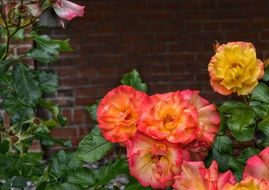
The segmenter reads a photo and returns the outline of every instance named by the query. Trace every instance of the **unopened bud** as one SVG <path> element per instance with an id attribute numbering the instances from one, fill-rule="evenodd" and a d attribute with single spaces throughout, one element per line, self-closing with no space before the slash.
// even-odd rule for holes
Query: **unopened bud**
<path id="1" fill-rule="evenodd" d="M 18 142 L 19 138 L 16 136 L 11 136 L 10 139 L 12 144 L 16 144 L 14 143 Z"/>
<path id="2" fill-rule="evenodd" d="M 15 135 L 13 131 L 11 130 L 9 130 L 8 133 L 9 136 L 14 136 Z"/>
<path id="3" fill-rule="evenodd" d="M 42 121 L 42 120 L 38 118 L 34 118 L 33 123 L 37 125 L 40 125 Z"/>

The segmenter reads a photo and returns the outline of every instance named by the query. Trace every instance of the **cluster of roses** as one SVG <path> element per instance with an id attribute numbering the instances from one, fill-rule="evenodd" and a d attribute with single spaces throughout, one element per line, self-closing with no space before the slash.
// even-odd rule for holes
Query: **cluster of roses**
<path id="1" fill-rule="evenodd" d="M 106 139 L 111 142 L 124 144 L 127 149 L 127 155 L 129 163 L 130 173 L 144 186 L 150 186 L 155 189 L 164 189 L 167 187 L 173 186 L 175 190 L 237 190 L 241 189 L 262 190 L 269 190 L 269 147 L 259 154 L 252 157 L 248 160 L 244 171 L 243 180 L 237 183 L 234 176 L 230 170 L 224 173 L 219 173 L 217 164 L 214 160 L 208 170 L 202 161 L 206 157 L 209 150 L 219 129 L 220 118 L 215 106 L 199 96 L 199 92 L 188 90 L 167 93 L 165 94 L 157 94 L 150 96 L 131 87 L 122 85 L 110 91 L 101 101 L 97 111 L 97 118 L 101 132 Z M 250 93 L 258 83 L 258 80 L 264 75 L 264 67 L 262 62 L 256 58 L 256 52 L 254 47 L 251 43 L 241 42 L 230 42 L 230 43 L 216 46 L 216 53 L 212 58 L 208 66 L 208 70 L 210 75 L 210 83 L 214 90 L 224 95 L 235 93 L 239 95 L 246 95 Z"/>
<path id="2" fill-rule="evenodd" d="M 181 167 L 183 163 L 191 161 L 203 160 L 207 155 L 207 151 L 211 146 L 219 127 L 219 123 L 220 119 L 215 107 L 206 100 L 199 96 L 199 92 L 188 90 L 172 92 L 164 94 L 157 94 L 150 96 L 129 86 L 122 85 L 110 91 L 101 101 L 97 111 L 97 115 L 98 125 L 104 137 L 109 141 L 116 143 L 124 143 L 127 149 L 127 155 L 131 174 L 144 186 L 150 186 L 155 189 L 163 189 L 172 185 L 175 179 L 179 179 L 182 171 Z M 176 187 L 179 182 L 175 182 Z"/>
<path id="3" fill-rule="evenodd" d="M 234 176 L 231 171 L 227 171 L 224 173 L 219 173 L 217 163 L 214 161 L 208 169 L 205 167 L 203 162 L 184 162 L 181 167 L 182 172 L 180 176 L 176 177 L 174 187 L 177 190 L 269 190 L 269 170 L 268 166 L 269 162 L 269 147 L 268 147 L 259 153 L 259 155 L 255 155 L 248 159 L 244 170 L 243 177 L 241 181 L 237 183 Z"/>

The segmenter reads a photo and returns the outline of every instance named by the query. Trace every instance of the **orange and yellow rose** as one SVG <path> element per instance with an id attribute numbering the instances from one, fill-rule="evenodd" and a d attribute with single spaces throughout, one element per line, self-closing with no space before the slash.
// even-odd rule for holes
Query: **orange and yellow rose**
<path id="1" fill-rule="evenodd" d="M 206 157 L 208 153 L 208 149 L 210 148 L 214 141 L 214 139 L 217 133 L 219 128 L 220 118 L 219 114 L 216 109 L 215 105 L 211 104 L 206 100 L 200 96 L 199 95 L 199 91 L 183 90 L 185 91 L 181 91 L 181 93 L 184 99 L 188 101 L 191 105 L 195 106 L 198 112 L 198 132 L 194 140 L 183 147 L 186 149 L 190 152 L 191 158 L 193 161 L 197 161 L 202 160 Z"/>
<path id="2" fill-rule="evenodd" d="M 126 144 L 130 171 L 131 175 L 135 177 L 143 186 L 150 186 L 155 189 L 163 189 L 172 185 L 174 176 L 179 174 L 181 165 L 183 159 L 187 160 L 189 159 L 188 154 L 178 147 L 177 144 L 174 144 L 167 141 L 162 141 L 156 140 L 145 135 L 139 132 L 138 131 L 131 141 L 130 139 Z"/>
<path id="3" fill-rule="evenodd" d="M 173 143 L 180 143 L 185 144 L 191 142 L 195 138 L 198 131 L 198 113 L 196 108 L 183 98 L 183 97 L 179 91 L 162 94 L 156 94 L 152 96 L 145 101 L 143 105 L 143 111 L 139 120 L 138 125 L 138 130 L 151 137 L 155 139 L 162 140 L 166 140 Z"/>
<path id="4" fill-rule="evenodd" d="M 175 177 L 175 181 L 173 186 L 174 190 L 222 190 L 223 187 L 227 184 L 234 184 L 235 182 L 235 178 L 230 170 L 222 174 L 221 175 L 218 171 L 218 166 L 217 164 L 214 160 L 208 170 L 205 166 L 203 162 L 184 162 L 181 167 L 182 171 L 180 175 Z"/>
<path id="5" fill-rule="evenodd" d="M 263 180 L 267 181 L 268 184 L 269 182 L 269 147 L 267 147 L 258 154 L 251 157 L 247 160 L 243 175 L 244 178 L 249 177 L 249 176 L 255 178 L 260 179 L 258 180 Z"/>
<path id="6" fill-rule="evenodd" d="M 267 182 L 263 180 L 259 180 L 255 178 L 249 177 L 246 178 L 236 184 L 232 185 L 233 184 L 227 184 L 220 190 L 268 190 L 269 188 L 269 186 Z"/>
<path id="7" fill-rule="evenodd" d="M 219 93 L 224 95 L 228 95 L 233 93 L 237 93 L 239 95 L 246 95 L 252 92 L 254 88 L 258 83 L 258 79 L 262 78 L 264 71 L 263 64 L 261 60 L 257 59 L 255 49 L 252 43 L 245 42 L 230 42 L 216 47 L 216 53 L 212 58 L 208 66 L 208 69 L 210 77 L 210 82 L 213 89 Z"/>
<path id="8" fill-rule="evenodd" d="M 137 128 L 136 125 L 141 113 L 141 107 L 144 100 L 147 96 L 145 93 L 138 91 L 133 88 L 128 86 L 122 85 L 112 90 L 108 93 L 106 95 L 101 101 L 98 107 L 97 112 L 97 117 L 98 125 L 104 137 L 109 141 L 119 143 L 125 142 L 136 133 Z"/>

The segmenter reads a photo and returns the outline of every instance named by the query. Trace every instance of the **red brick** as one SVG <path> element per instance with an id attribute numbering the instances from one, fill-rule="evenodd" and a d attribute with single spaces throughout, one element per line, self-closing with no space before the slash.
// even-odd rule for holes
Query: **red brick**
<path id="1" fill-rule="evenodd" d="M 91 97 L 96 93 L 97 89 L 93 87 L 87 86 L 89 87 L 77 88 L 75 92 L 76 92 L 76 97 Z"/>
<path id="2" fill-rule="evenodd" d="M 71 128 L 68 127 L 64 128 L 56 128 L 51 130 L 51 135 L 64 138 L 74 137 L 77 136 L 77 129 L 75 128 Z"/>
<path id="3" fill-rule="evenodd" d="M 79 132 L 79 136 L 84 136 L 88 134 L 89 134 L 91 129 L 88 127 L 85 128 L 85 127 L 82 128 L 81 126 L 78 130 Z"/>
<path id="4" fill-rule="evenodd" d="M 84 77 L 82 78 L 72 77 L 74 78 L 68 78 L 62 79 L 60 80 L 60 84 L 63 86 L 80 86 L 87 85 L 88 83 L 88 79 Z"/>
<path id="5" fill-rule="evenodd" d="M 76 98 L 76 105 L 79 106 L 84 106 L 89 105 L 95 103 L 95 101 L 98 99 L 96 98 L 82 97 L 84 98 Z"/>
<path id="6" fill-rule="evenodd" d="M 136 43 L 147 42 L 151 42 L 153 40 L 153 36 L 152 35 L 140 34 L 139 35 L 135 34 L 136 35 L 132 34 L 127 34 L 129 35 L 123 35 L 119 36 L 120 40 L 119 39 L 120 43 Z"/>
<path id="7" fill-rule="evenodd" d="M 70 78 L 70 76 L 76 75 L 78 72 L 78 67 L 65 67 L 63 68 L 59 68 L 57 71 L 59 78 L 63 78 L 67 77 Z"/>
<path id="8" fill-rule="evenodd" d="M 75 125 L 76 124 L 81 124 L 85 123 L 86 119 L 85 121 L 86 112 L 82 109 L 78 109 L 74 110 L 74 114 L 73 116 Z"/>

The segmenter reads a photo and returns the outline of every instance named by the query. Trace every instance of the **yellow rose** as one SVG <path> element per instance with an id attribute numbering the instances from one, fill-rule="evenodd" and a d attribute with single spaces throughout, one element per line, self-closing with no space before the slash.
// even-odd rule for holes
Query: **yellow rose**
<path id="1" fill-rule="evenodd" d="M 264 73 L 264 69 L 263 64 L 261 60 L 257 59 L 255 49 L 253 44 L 245 42 L 231 42 L 216 47 L 216 54 L 212 57 L 208 67 L 210 78 L 210 83 L 214 90 L 223 95 L 228 95 L 233 93 L 237 93 L 239 95 L 246 95 L 252 92 L 254 88 L 258 83 L 258 79 L 262 78 Z"/>

